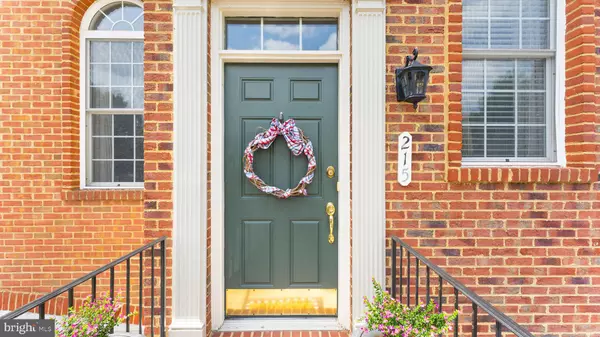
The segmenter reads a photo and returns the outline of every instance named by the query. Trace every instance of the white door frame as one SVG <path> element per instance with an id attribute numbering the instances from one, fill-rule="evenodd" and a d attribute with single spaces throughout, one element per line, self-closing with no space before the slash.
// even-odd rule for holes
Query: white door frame
<path id="1" fill-rule="evenodd" d="M 256 0 L 252 1 L 230 0 L 214 0 L 211 5 L 211 116 L 212 128 L 210 136 L 212 150 L 211 167 L 211 235 L 211 288 L 212 328 L 231 331 L 240 330 L 295 330 L 326 329 L 351 330 L 351 308 L 350 281 L 351 277 L 350 230 L 351 211 L 350 204 L 350 11 L 349 3 L 342 0 L 283 1 Z M 302 318 L 225 320 L 224 285 L 224 157 L 224 69 L 225 63 L 331 63 L 338 64 L 338 126 L 339 130 L 338 143 L 339 172 L 338 217 L 338 317 L 333 319 Z M 233 51 L 223 50 L 224 32 L 224 18 L 229 16 L 328 17 L 337 17 L 339 21 L 339 51 Z"/>

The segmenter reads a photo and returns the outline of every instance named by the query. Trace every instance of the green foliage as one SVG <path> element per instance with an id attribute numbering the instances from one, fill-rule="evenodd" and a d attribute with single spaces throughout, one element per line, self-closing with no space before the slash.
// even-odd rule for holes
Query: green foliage
<path id="1" fill-rule="evenodd" d="M 362 327 L 364 332 L 373 331 L 378 331 L 386 337 L 432 337 L 446 332 L 452 330 L 451 322 L 457 317 L 458 311 L 455 311 L 451 314 L 443 312 L 437 313 L 438 306 L 432 301 L 426 304 L 422 304 L 411 307 L 406 306 L 390 296 L 390 294 L 383 290 L 380 284 L 373 279 L 375 294 L 371 302 L 365 296 L 364 301 L 367 308 L 365 315 L 366 327 Z"/>
<path id="2" fill-rule="evenodd" d="M 56 337 L 107 337 L 114 328 L 124 322 L 128 316 L 133 316 L 135 312 L 128 315 L 122 313 L 123 306 L 120 300 L 122 299 L 119 295 L 116 301 L 102 293 L 102 296 L 93 301 L 90 295 L 85 299 L 82 306 L 76 310 L 69 308 L 69 313 L 66 318 L 60 321 L 56 330 Z"/>

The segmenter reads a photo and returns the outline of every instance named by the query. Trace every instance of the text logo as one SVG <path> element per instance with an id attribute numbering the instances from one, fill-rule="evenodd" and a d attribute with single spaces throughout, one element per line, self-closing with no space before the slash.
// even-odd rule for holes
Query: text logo
<path id="1" fill-rule="evenodd" d="M 54 337 L 55 333 L 55 320 L 17 319 L 10 320 L 0 320 L 0 337 Z"/>

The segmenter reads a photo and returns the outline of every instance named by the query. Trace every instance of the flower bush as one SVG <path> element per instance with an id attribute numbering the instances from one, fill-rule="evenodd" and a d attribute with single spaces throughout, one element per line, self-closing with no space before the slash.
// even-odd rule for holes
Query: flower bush
<path id="1" fill-rule="evenodd" d="M 126 315 L 121 312 L 123 307 L 120 296 L 115 300 L 103 294 L 94 301 L 90 295 L 85 299 L 82 306 L 76 310 L 69 308 L 69 314 L 57 324 L 56 337 L 107 337 L 115 327 L 125 322 L 126 318 L 133 316 L 136 312 Z"/>
<path id="2" fill-rule="evenodd" d="M 384 337 L 432 337 L 452 330 L 451 322 L 456 318 L 458 311 L 455 311 L 451 314 L 443 312 L 438 313 L 436 304 L 432 301 L 426 304 L 417 305 L 411 308 L 401 303 L 392 297 L 373 279 L 375 294 L 371 302 L 365 296 L 364 301 L 367 308 L 365 320 L 366 326 L 362 328 L 363 332 L 374 331 L 379 331 Z"/>

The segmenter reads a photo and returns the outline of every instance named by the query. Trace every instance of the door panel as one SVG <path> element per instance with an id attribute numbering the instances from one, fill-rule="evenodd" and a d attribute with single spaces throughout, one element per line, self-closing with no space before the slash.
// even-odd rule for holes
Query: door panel
<path id="1" fill-rule="evenodd" d="M 292 228 L 290 244 L 292 252 L 290 264 L 292 275 L 291 284 L 305 284 L 310 283 L 317 284 L 319 281 L 319 270 L 313 267 L 319 265 L 319 247 L 307 251 L 306 248 L 312 246 L 313 242 L 317 242 L 319 237 L 319 221 L 291 221 Z"/>
<path id="2" fill-rule="evenodd" d="M 337 205 L 336 179 L 326 178 L 325 168 L 330 165 L 337 168 L 337 93 L 337 65 L 243 64 L 232 64 L 225 66 L 225 279 L 227 294 L 244 294 L 245 299 L 227 299 L 227 304 L 236 302 L 237 310 L 227 310 L 228 315 L 245 314 L 269 314 L 273 308 L 256 310 L 249 313 L 238 306 L 250 307 L 251 298 L 259 293 L 256 289 L 279 289 L 279 293 L 262 292 L 273 301 L 286 295 L 290 303 L 306 300 L 308 304 L 297 304 L 301 309 L 278 309 L 277 315 L 288 314 L 321 314 L 325 311 L 309 307 L 313 304 L 321 309 L 326 301 L 330 305 L 337 288 L 337 240 L 332 244 L 328 243 L 329 221 L 324 209 L 328 201 Z M 243 175 L 243 151 L 255 135 L 268 129 L 272 118 L 277 118 L 282 111 L 285 120 L 293 118 L 313 144 L 317 165 L 313 182 L 308 187 L 308 196 L 281 200 L 260 191 Z M 269 149 L 255 151 L 254 170 L 266 183 L 284 189 L 293 188 L 306 173 L 308 163 L 305 155 L 293 156 L 282 137 L 278 137 Z M 295 293 L 283 290 L 291 289 L 311 295 L 302 299 L 289 299 Z M 320 293 L 329 295 L 327 299 L 313 297 Z M 337 215 L 333 234 L 337 239 Z M 335 309 L 329 306 L 327 314 L 335 314 Z M 247 289 L 251 292 L 234 291 L 234 289 Z"/>
<path id="3" fill-rule="evenodd" d="M 271 238 L 272 234 L 271 225 L 272 221 L 243 221 L 243 226 L 244 230 L 243 243 L 244 250 L 243 251 L 244 284 L 250 284 L 254 285 L 258 284 L 271 285 Z"/>

